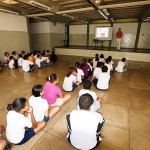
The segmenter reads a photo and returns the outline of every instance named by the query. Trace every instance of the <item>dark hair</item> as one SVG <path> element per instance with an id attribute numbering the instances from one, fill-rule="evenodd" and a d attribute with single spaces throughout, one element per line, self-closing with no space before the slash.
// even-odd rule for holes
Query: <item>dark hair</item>
<path id="1" fill-rule="evenodd" d="M 19 54 L 19 57 L 22 57 L 22 54 Z"/>
<path id="2" fill-rule="evenodd" d="M 9 52 L 5 52 L 4 55 L 7 56 L 5 55 Z"/>
<path id="3" fill-rule="evenodd" d="M 111 63 L 111 61 L 108 57 L 106 60 L 107 65 L 110 61 Z"/>
<path id="4" fill-rule="evenodd" d="M 126 60 L 126 58 L 122 58 L 122 62 L 125 62 Z"/>
<path id="5" fill-rule="evenodd" d="M 40 55 L 38 53 L 37 58 L 38 58 L 42 55 Z"/>
<path id="6" fill-rule="evenodd" d="M 49 52 L 49 50 L 46 51 Z"/>
<path id="7" fill-rule="evenodd" d="M 24 98 L 16 98 L 12 104 L 8 104 L 7 109 L 9 111 L 13 109 L 17 112 L 21 112 L 19 111 L 24 108 L 26 104 L 26 99 Z"/>
<path id="8" fill-rule="evenodd" d="M 32 95 L 36 97 L 39 97 L 41 92 L 42 92 L 42 85 L 35 85 L 32 89 Z"/>
<path id="9" fill-rule="evenodd" d="M 83 85 L 84 89 L 90 89 L 92 85 L 91 81 L 89 80 L 87 80 L 83 82 Z"/>
<path id="10" fill-rule="evenodd" d="M 17 52 L 15 51 L 13 51 L 12 54 L 13 55 Z"/>
<path id="11" fill-rule="evenodd" d="M 107 72 L 108 71 L 108 67 L 107 66 L 103 66 L 102 68 L 102 72 Z"/>
<path id="12" fill-rule="evenodd" d="M 24 55 L 24 60 L 28 59 L 28 56 L 26 55 Z"/>
<path id="13" fill-rule="evenodd" d="M 90 107 L 93 103 L 93 97 L 89 94 L 83 94 L 79 99 L 79 105 L 80 109 L 87 110 L 89 110 Z"/>
<path id="14" fill-rule="evenodd" d="M 97 54 L 95 54 L 95 59 L 99 57 L 99 55 Z"/>
<path id="15" fill-rule="evenodd" d="M 66 76 L 69 77 L 74 71 L 77 72 L 77 69 L 73 67 L 72 66 Z"/>
<path id="16" fill-rule="evenodd" d="M 50 76 L 46 77 L 46 80 L 51 82 L 52 84 L 54 80 L 55 82 L 57 79 L 57 75 L 55 74 L 51 74 Z"/>
<path id="17" fill-rule="evenodd" d="M 85 57 L 82 62 L 81 67 L 82 68 L 86 65 L 87 61 L 87 59 Z"/>
<path id="18" fill-rule="evenodd" d="M 28 58 L 30 55 L 31 57 L 31 53 L 27 53 Z"/>
<path id="19" fill-rule="evenodd" d="M 93 63 L 92 59 L 88 59 L 88 61 L 93 68 Z"/>
<path id="20" fill-rule="evenodd" d="M 98 56 L 96 59 L 95 57 L 95 61 L 99 61 L 99 60 Z"/>
<path id="21" fill-rule="evenodd" d="M 108 59 L 112 60 L 112 56 L 109 56 Z"/>
<path id="22" fill-rule="evenodd" d="M 103 66 L 105 64 L 101 62 L 98 62 L 97 65 L 97 67 Z"/>
<path id="23" fill-rule="evenodd" d="M 24 49 L 21 53 L 25 53 Z"/>
<path id="24" fill-rule="evenodd" d="M 10 60 L 14 58 L 15 57 L 11 56 L 9 58 Z"/>
<path id="25" fill-rule="evenodd" d="M 100 58 L 104 58 L 104 55 L 102 54 L 101 53 Z"/>
<path id="26" fill-rule="evenodd" d="M 80 68 L 80 63 L 78 62 L 76 62 L 75 65 L 76 68 Z"/>

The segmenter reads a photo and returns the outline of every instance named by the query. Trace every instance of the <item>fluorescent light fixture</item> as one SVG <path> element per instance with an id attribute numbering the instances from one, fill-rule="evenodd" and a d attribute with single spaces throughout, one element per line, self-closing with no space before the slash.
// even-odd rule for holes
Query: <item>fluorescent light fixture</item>
<path id="1" fill-rule="evenodd" d="M 98 10 L 98 11 L 104 18 L 108 20 L 108 19 L 102 11 Z"/>
<path id="2" fill-rule="evenodd" d="M 115 22 L 113 18 L 110 18 L 112 22 Z"/>
<path id="3" fill-rule="evenodd" d="M 103 9 L 102 11 L 107 15 L 109 16 L 110 14 L 107 9 Z"/>
<path id="4" fill-rule="evenodd" d="M 97 4 L 101 2 L 101 0 L 95 0 L 95 4 L 96 2 Z"/>
<path id="5" fill-rule="evenodd" d="M 63 16 L 71 19 L 75 19 L 76 18 L 67 14 L 63 14 Z"/>
<path id="6" fill-rule="evenodd" d="M 47 21 L 49 20 L 41 17 L 33 17 L 36 19 L 45 20 L 43 21 Z"/>
<path id="7" fill-rule="evenodd" d="M 8 4 L 14 4 L 18 3 L 18 2 L 11 0 L 4 0 L 1 2 Z"/>
<path id="8" fill-rule="evenodd" d="M 83 20 L 81 20 L 81 22 L 86 24 L 89 23 Z"/>
<path id="9" fill-rule="evenodd" d="M 34 1 L 30 1 L 29 4 L 31 4 L 36 7 L 46 10 L 50 11 L 51 9 L 51 8 L 47 6 L 40 3 Z"/>
<path id="10" fill-rule="evenodd" d="M 20 13 L 12 11 L 4 9 L 0 9 L 0 11 L 10 13 L 18 15 Z"/>

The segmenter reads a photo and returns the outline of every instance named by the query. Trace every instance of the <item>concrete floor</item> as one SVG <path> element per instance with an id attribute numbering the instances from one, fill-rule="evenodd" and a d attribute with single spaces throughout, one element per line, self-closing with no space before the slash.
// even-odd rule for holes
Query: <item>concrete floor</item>
<path id="1" fill-rule="evenodd" d="M 102 133 L 103 142 L 99 146 L 96 150 L 150 150 L 150 63 L 142 62 L 134 62 L 128 61 L 126 67 L 129 70 L 125 73 L 116 73 L 111 77 L 111 81 L 109 90 L 105 92 L 103 91 L 98 91 L 93 85 L 92 90 L 96 92 L 98 96 L 100 96 L 104 99 L 99 110 L 103 115 L 105 119 L 105 124 Z M 6 118 L 7 112 L 6 108 L 8 103 L 12 103 L 13 100 L 18 97 L 24 97 L 29 98 L 31 95 L 31 91 L 32 87 L 36 84 L 40 84 L 44 85 L 46 81 L 45 78 L 52 73 L 56 73 L 60 79 L 58 86 L 62 88 L 63 80 L 67 72 L 69 67 L 73 65 L 76 61 L 81 61 L 83 57 L 60 56 L 59 62 L 53 64 L 49 67 L 47 67 L 28 73 L 23 72 L 21 68 L 14 71 L 4 67 L 3 72 L 0 72 L 0 93 L 1 97 L 0 102 L 0 124 L 6 125 Z M 77 108 L 77 99 L 79 90 L 83 88 L 82 84 L 78 89 L 71 93 L 72 94 L 72 98 L 69 102 L 62 106 L 60 112 L 50 120 L 45 128 L 41 132 L 36 135 L 25 144 L 21 146 L 16 146 L 12 145 L 12 150 L 70 150 L 75 149 L 67 141 L 65 137 L 67 133 L 66 122 L 66 114 Z M 5 137 L 5 132 L 2 136 Z M 113 60 L 116 62 L 118 60 Z"/>

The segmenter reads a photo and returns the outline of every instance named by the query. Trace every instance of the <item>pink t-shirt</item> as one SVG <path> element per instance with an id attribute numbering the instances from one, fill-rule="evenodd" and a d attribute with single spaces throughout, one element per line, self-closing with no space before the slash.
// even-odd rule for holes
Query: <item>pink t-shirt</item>
<path id="1" fill-rule="evenodd" d="M 48 83 L 47 81 L 44 87 L 44 93 L 43 98 L 47 100 L 48 104 L 50 105 L 55 103 L 57 99 L 57 96 L 62 96 L 62 93 L 60 88 L 48 81 Z"/>

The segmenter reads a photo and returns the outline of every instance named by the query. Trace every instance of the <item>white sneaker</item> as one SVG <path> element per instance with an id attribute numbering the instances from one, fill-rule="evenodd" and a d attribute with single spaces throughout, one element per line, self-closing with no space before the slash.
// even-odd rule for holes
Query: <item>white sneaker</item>
<path id="1" fill-rule="evenodd" d="M 99 135 L 99 140 L 101 143 L 102 139 Z"/>

